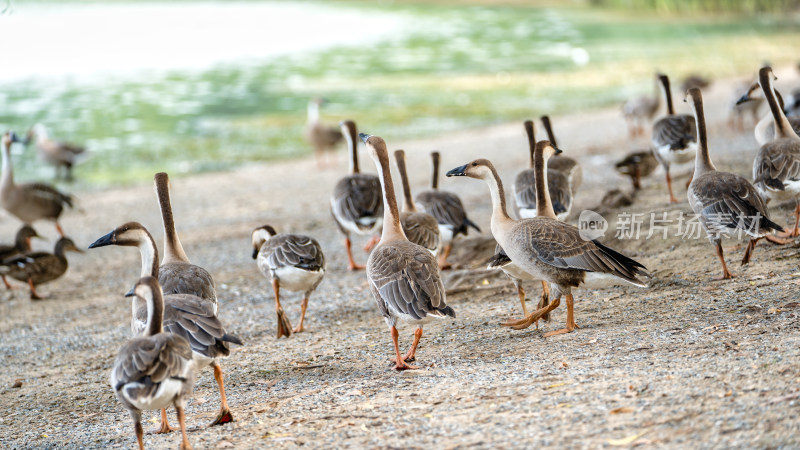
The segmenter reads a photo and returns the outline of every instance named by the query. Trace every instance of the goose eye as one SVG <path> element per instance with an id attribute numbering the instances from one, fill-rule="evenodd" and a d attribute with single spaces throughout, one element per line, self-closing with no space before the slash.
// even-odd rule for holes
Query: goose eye
<path id="1" fill-rule="evenodd" d="M 473 162 L 472 165 L 474 167 L 478 165 L 477 162 Z"/>

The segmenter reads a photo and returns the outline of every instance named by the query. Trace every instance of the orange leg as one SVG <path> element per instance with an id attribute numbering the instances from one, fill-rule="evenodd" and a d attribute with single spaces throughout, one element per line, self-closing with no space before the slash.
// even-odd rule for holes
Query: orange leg
<path id="1" fill-rule="evenodd" d="M 301 306 L 301 315 L 299 323 L 294 329 L 293 332 L 296 333 L 304 331 L 303 322 L 304 324 L 304 319 L 306 312 L 309 298 L 309 294 L 305 294 Z"/>
<path id="2" fill-rule="evenodd" d="M 0 276 L 5 286 L 8 290 L 12 290 L 14 289 L 12 285 L 9 284 L 5 276 L 3 275 L 4 276 Z"/>
<path id="3" fill-rule="evenodd" d="M 181 450 L 189 450 L 192 448 L 188 440 L 187 431 L 186 433 L 185 415 L 183 407 L 175 405 L 182 435 Z"/>
<path id="4" fill-rule="evenodd" d="M 793 238 L 800 236 L 800 228 L 797 227 L 800 225 L 800 204 L 798 204 L 795 210 L 795 223 L 794 227 L 791 231 L 778 234 L 778 237 L 794 239 Z"/>
<path id="5" fill-rule="evenodd" d="M 522 308 L 523 313 L 523 317 L 527 317 L 528 313 L 525 298 L 526 300 L 526 294 L 522 286 L 521 282 L 517 281 L 515 281 L 515 282 L 517 289 L 519 298 Z"/>
<path id="6" fill-rule="evenodd" d="M 670 203 L 678 203 L 678 201 L 675 197 L 673 193 L 671 176 L 668 169 L 666 171 L 666 180 L 670 198 Z"/>
<path id="7" fill-rule="evenodd" d="M 717 279 L 730 279 L 736 277 L 728 269 L 724 257 L 721 242 L 716 243 L 716 252 L 721 262 L 723 270 L 723 274 L 721 278 Z"/>
<path id="8" fill-rule="evenodd" d="M 516 330 L 519 330 L 527 328 L 535 322 L 541 319 L 543 316 L 559 306 L 560 302 L 560 298 L 556 298 L 545 307 L 538 309 L 530 314 L 524 319 L 502 323 L 501 325 L 510 327 Z"/>
<path id="9" fill-rule="evenodd" d="M 283 336 L 290 337 L 292 332 L 292 328 L 288 318 L 282 308 L 280 303 L 279 286 L 279 281 L 273 278 L 272 283 L 275 297 L 277 320 L 277 339 Z"/>
<path id="10" fill-rule="evenodd" d="M 228 406 L 225 392 L 223 374 L 222 370 L 218 363 L 212 363 L 215 378 L 217 382 L 220 393 L 220 397 L 221 405 L 220 410 L 216 418 L 209 426 L 219 425 L 235 421 Z"/>
<path id="11" fill-rule="evenodd" d="M 161 434 L 168 433 L 175 430 L 169 426 L 166 409 L 161 409 L 161 422 L 159 427 L 152 432 L 155 434 Z"/>
<path id="12" fill-rule="evenodd" d="M 641 188 L 641 168 L 637 166 L 634 171 L 634 173 L 632 177 L 633 189 L 636 190 L 640 190 Z"/>
<path id="13" fill-rule="evenodd" d="M 58 222 L 55 222 L 55 226 L 58 233 L 62 238 L 65 237 L 63 230 Z"/>
<path id="14" fill-rule="evenodd" d="M 452 249 L 452 243 L 447 243 L 443 249 L 442 256 L 441 254 L 439 258 L 438 263 L 440 270 L 447 270 L 452 268 L 451 264 L 446 261 Z"/>
<path id="15" fill-rule="evenodd" d="M 32 278 L 29 278 L 28 282 L 30 290 L 30 299 L 33 300 L 41 300 L 45 297 L 40 296 L 36 291 Z"/>
<path id="16" fill-rule="evenodd" d="M 406 361 L 415 361 L 415 356 L 416 350 L 423 334 L 423 330 L 422 327 L 418 327 L 415 331 L 413 340 L 412 345 L 407 354 L 403 359 Z"/>
<path id="17" fill-rule="evenodd" d="M 743 266 L 749 263 L 754 249 L 757 243 L 761 238 L 753 238 L 755 239 L 750 239 L 746 248 L 741 264 Z"/>
<path id="18" fill-rule="evenodd" d="M 351 240 L 346 236 L 345 246 L 346 244 L 346 249 L 348 257 L 349 264 L 347 269 L 351 271 L 360 270 L 364 270 L 366 266 L 356 264 L 352 254 L 351 245 Z"/>
<path id="19" fill-rule="evenodd" d="M 694 173 L 694 171 L 693 171 L 689 178 L 685 186 L 688 190 L 688 188 L 691 183 L 693 179 Z"/>
<path id="20" fill-rule="evenodd" d="M 380 240 L 380 235 L 374 235 L 365 245 L 363 249 L 364 249 L 365 252 L 369 252 L 377 245 Z"/>
<path id="21" fill-rule="evenodd" d="M 544 308 L 549 305 L 550 291 L 548 284 L 542 279 L 542 294 L 539 302 L 537 306 L 538 309 Z M 549 322 L 550 320 L 550 311 L 546 311 L 540 319 Z M 537 322 L 537 329 L 538 327 L 538 320 Z"/>
<path id="22" fill-rule="evenodd" d="M 397 330 L 395 326 L 391 326 L 390 331 L 396 355 L 395 361 L 395 365 L 394 369 L 399 371 L 402 370 L 413 369 L 417 369 L 417 366 L 411 366 L 405 363 L 400 353 L 398 339 L 399 335 Z"/>
<path id="23" fill-rule="evenodd" d="M 143 428 L 140 421 L 137 421 L 134 426 L 138 445 L 140 450 L 144 450 L 143 439 Z"/>
<path id="24" fill-rule="evenodd" d="M 545 337 L 572 332 L 574 329 L 579 328 L 574 320 L 574 300 L 572 295 L 568 294 L 566 297 L 567 303 L 567 313 L 566 326 L 564 329 L 552 331 L 544 334 L 543 336 Z"/>

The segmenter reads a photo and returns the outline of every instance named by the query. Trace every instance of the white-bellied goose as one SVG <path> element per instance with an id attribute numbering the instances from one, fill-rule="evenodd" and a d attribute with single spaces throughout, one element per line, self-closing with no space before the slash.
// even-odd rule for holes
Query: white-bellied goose
<path id="1" fill-rule="evenodd" d="M 370 289 L 379 308 L 390 330 L 396 356 L 394 361 L 396 370 L 413 369 L 417 368 L 406 363 L 415 359 L 415 352 L 421 337 L 423 324 L 432 318 L 456 317 L 453 309 L 445 304 L 445 290 L 441 280 L 436 258 L 425 248 L 409 241 L 405 235 L 399 221 L 399 214 L 390 171 L 389 155 L 384 141 L 381 137 L 362 134 L 360 135 L 377 167 L 382 187 L 382 196 L 384 204 L 384 225 L 380 241 L 370 255 L 367 265 L 367 277 Z M 408 321 L 417 326 L 411 348 L 405 356 L 401 357 L 396 326 L 398 319 Z"/>
<path id="2" fill-rule="evenodd" d="M 654 92 L 652 96 L 644 95 L 627 100 L 622 107 L 623 115 L 627 123 L 630 137 L 634 137 L 644 134 L 645 124 L 649 124 L 657 112 L 660 105 L 660 95 L 657 79 L 654 83 Z"/>
<path id="3" fill-rule="evenodd" d="M 61 238 L 55 243 L 54 253 L 40 252 L 29 252 L 3 261 L 0 265 L 0 275 L 28 283 L 30 291 L 30 300 L 39 300 L 45 298 L 37 294 L 35 286 L 49 282 L 61 277 L 68 268 L 68 262 L 64 252 L 71 251 L 82 253 L 70 238 Z"/>
<path id="4" fill-rule="evenodd" d="M 527 318 L 505 324 L 516 329 L 526 328 L 559 305 L 562 293 L 567 297 L 567 313 L 566 328 L 549 332 L 545 336 L 570 332 L 577 326 L 574 320 L 572 289 L 584 281 L 586 271 L 613 275 L 638 286 L 647 286 L 637 276 L 649 276 L 644 266 L 595 240 L 587 241 L 582 238 L 577 227 L 558 221 L 550 203 L 546 177 L 547 158 L 558 152 L 548 141 L 539 141 L 536 146 L 535 160 L 540 217 L 515 220 L 508 215 L 502 183 L 492 163 L 486 159 L 479 159 L 449 171 L 446 176 L 466 176 L 486 181 L 489 187 L 493 205 L 491 223 L 492 234 L 511 260 L 521 269 L 536 278 L 549 282 L 551 291 L 551 304 L 532 313 Z"/>
<path id="5" fill-rule="evenodd" d="M 775 131 L 775 139 L 761 146 L 753 163 L 753 177 L 755 186 L 765 198 L 780 200 L 795 200 L 797 204 L 795 211 L 795 224 L 791 231 L 782 237 L 794 238 L 800 235 L 800 182 L 800 138 L 793 129 L 778 103 L 773 84 L 773 73 L 771 67 L 762 67 L 759 72 L 759 82 L 766 98 L 773 116 Z"/>
<path id="6" fill-rule="evenodd" d="M 310 294 L 314 291 L 323 279 L 326 267 L 324 255 L 318 242 L 314 239 L 305 235 L 284 233 L 278 234 L 272 226 L 264 225 L 253 230 L 251 236 L 253 247 L 252 257 L 256 260 L 258 267 L 265 277 L 271 280 L 275 296 L 277 319 L 277 338 L 284 336 L 289 337 L 294 332 L 303 332 L 303 325 Z M 280 287 L 290 291 L 303 291 L 300 320 L 298 326 L 293 329 L 280 303 Z"/>
<path id="7" fill-rule="evenodd" d="M 0 178 L 0 205 L 10 213 L 20 219 L 23 223 L 31 225 L 38 220 L 48 220 L 54 222 L 56 229 L 60 236 L 64 238 L 64 233 L 58 222 L 60 216 L 65 206 L 72 207 L 73 203 L 72 197 L 59 191 L 50 185 L 38 183 L 15 184 L 13 176 L 13 165 L 10 152 L 12 143 L 20 141 L 13 132 L 7 132 L 3 135 L 2 144 L 2 178 Z"/>
<path id="8" fill-rule="evenodd" d="M 650 175 L 658 167 L 658 162 L 654 156 L 652 150 L 643 150 L 629 153 L 621 160 L 614 165 L 617 172 L 623 175 L 630 176 L 634 190 L 641 190 L 641 179 Z"/>
<path id="9" fill-rule="evenodd" d="M 34 237 L 40 237 L 30 225 L 23 225 L 16 234 L 14 245 L 0 245 L 0 262 L 31 252 L 31 239 Z M 4 274 L 0 276 L 0 277 L 8 290 L 13 288 L 8 282 Z"/>
<path id="10" fill-rule="evenodd" d="M 537 306 L 537 310 L 547 307 L 549 304 L 550 291 L 546 281 L 538 279 L 521 269 L 518 265 L 514 264 L 499 244 L 495 248 L 495 255 L 489 260 L 487 269 L 491 269 L 500 268 L 511 280 L 517 290 L 523 313 L 523 319 L 528 317 L 528 313 L 526 303 L 526 293 L 523 288 L 522 281 L 541 281 L 542 287 L 542 294 L 539 302 Z M 548 310 L 540 318 L 545 321 L 550 322 L 550 314 Z M 534 322 L 538 329 L 538 318 Z"/>
<path id="11" fill-rule="evenodd" d="M 213 304 L 215 314 L 218 307 L 214 280 L 207 270 L 190 262 L 182 246 L 175 228 L 174 218 L 171 205 L 169 188 L 170 186 L 168 174 L 161 172 L 154 175 L 154 183 L 160 209 L 164 231 L 164 254 L 159 271 L 159 282 L 165 294 L 189 294 L 210 300 Z"/>
<path id="12" fill-rule="evenodd" d="M 440 160 L 440 154 L 437 150 L 431 153 L 433 169 L 432 176 L 431 190 L 421 192 L 417 196 L 417 206 L 424 212 L 433 216 L 439 224 L 440 238 L 444 249 L 439 256 L 439 267 L 446 270 L 452 266 L 446 261 L 452 249 L 453 241 L 459 234 L 467 235 L 469 226 L 480 232 L 480 228 L 468 218 L 462 202 L 456 194 L 438 189 L 438 180 Z"/>
<path id="13" fill-rule="evenodd" d="M 558 154 L 550 158 L 548 162 L 548 170 L 554 170 L 563 173 L 567 178 L 573 197 L 582 183 L 583 175 L 582 168 L 577 160 L 562 154 Z M 548 138 L 554 147 L 559 148 L 554 134 L 549 116 L 545 115 L 540 117 Z M 556 197 L 552 197 L 556 194 L 551 190 L 551 199 L 554 203 L 554 208 L 556 207 L 555 203 Z M 559 214 L 557 208 L 555 213 Z"/>
<path id="14" fill-rule="evenodd" d="M 400 213 L 400 219 L 401 225 L 406 236 L 410 241 L 428 249 L 435 257 L 441 249 L 441 241 L 439 227 L 437 220 L 429 214 L 417 210 L 411 191 L 410 185 L 408 180 L 405 153 L 403 150 L 396 150 L 394 153 L 396 163 L 401 179 L 404 197 L 402 209 Z"/>
<path id="15" fill-rule="evenodd" d="M 721 242 L 721 234 L 737 229 L 751 237 L 742 264 L 748 264 L 756 241 L 773 230 L 781 230 L 780 226 L 771 221 L 768 216 L 766 204 L 753 185 L 743 177 L 727 172 L 717 171 L 709 154 L 702 96 L 699 88 L 691 88 L 687 95 L 695 115 L 698 133 L 699 147 L 695 160 L 694 176 L 687 193 L 689 204 L 698 217 L 710 240 L 716 247 L 716 252 L 721 262 L 723 270 L 722 279 L 728 279 L 734 277 L 729 271 L 725 262 Z"/>
<path id="16" fill-rule="evenodd" d="M 528 137 L 530 157 L 530 167 L 518 173 L 513 184 L 513 191 L 520 218 L 531 218 L 537 216 L 535 171 L 534 164 L 534 152 L 536 144 L 533 121 L 527 120 L 523 124 Z M 555 213 L 558 219 L 563 221 L 569 216 L 573 202 L 573 190 L 569 182 L 569 177 L 563 172 L 548 168 L 548 188 Z"/>
<path id="17" fill-rule="evenodd" d="M 61 173 L 63 168 L 64 173 L 63 178 L 67 181 L 73 181 L 72 168 L 77 160 L 86 150 L 84 147 L 61 141 L 56 141 L 50 138 L 46 127 L 42 123 L 37 123 L 28 132 L 26 138 L 26 143 L 35 137 L 35 144 L 37 148 L 39 156 L 47 163 L 56 167 L 56 178 L 62 178 Z"/>
<path id="18" fill-rule="evenodd" d="M 654 155 L 665 170 L 666 181 L 670 197 L 670 203 L 678 203 L 677 199 L 673 194 L 670 168 L 672 164 L 689 162 L 695 157 L 697 146 L 697 133 L 694 119 L 691 115 L 681 114 L 675 114 L 671 95 L 669 78 L 663 74 L 659 74 L 657 78 L 661 81 L 662 90 L 667 108 L 667 115 L 658 120 L 653 126 L 652 143 L 654 150 Z"/>
<path id="19" fill-rule="evenodd" d="M 775 123 L 771 110 L 755 124 L 754 135 L 756 140 L 760 146 L 772 141 L 776 138 L 775 127 Z M 737 104 L 746 104 L 755 101 L 753 95 L 755 91 L 761 92 L 758 80 L 752 85 L 750 90 L 737 101 Z M 787 116 L 787 121 L 796 134 L 800 134 L 800 117 L 796 116 L 791 117 Z M 785 106 L 783 98 L 778 90 L 774 90 L 780 109 L 785 111 Z M 757 99 L 764 101 L 762 97 L 758 97 Z"/>
<path id="20" fill-rule="evenodd" d="M 343 140 L 343 134 L 338 128 L 323 124 L 320 120 L 320 107 L 327 101 L 323 98 L 319 97 L 315 97 L 308 102 L 307 109 L 307 121 L 305 134 L 306 138 L 314 148 L 317 164 L 321 166 L 325 151 L 335 150 L 337 145 Z"/>
<path id="21" fill-rule="evenodd" d="M 191 396 L 194 382 L 194 364 L 192 350 L 188 341 L 184 337 L 164 330 L 162 324 L 165 309 L 161 290 L 155 277 L 144 277 L 135 285 L 134 294 L 138 300 L 146 305 L 146 326 L 141 336 L 135 337 L 122 346 L 114 363 L 110 379 L 110 383 L 118 399 L 129 412 L 134 422 L 135 432 L 139 448 L 143 450 L 143 429 L 141 423 L 142 410 L 159 410 L 173 404 L 177 412 L 182 434 L 181 449 L 190 448 L 186 432 L 185 415 L 184 411 L 187 400 Z"/>
<path id="22" fill-rule="evenodd" d="M 337 182 L 331 198 L 331 210 L 335 221 L 340 230 L 345 236 L 345 242 L 348 259 L 348 270 L 363 270 L 364 266 L 356 264 L 352 254 L 350 234 L 369 235 L 379 232 L 382 224 L 383 206 L 381 199 L 381 191 L 379 179 L 374 175 L 360 173 L 357 151 L 357 136 L 356 125 L 353 121 L 347 120 L 341 123 L 343 133 L 347 141 L 350 152 L 350 174 Z M 371 249 L 378 240 L 374 238 L 365 246 L 365 250 Z"/>
<path id="23" fill-rule="evenodd" d="M 228 334 L 216 314 L 215 304 L 211 300 L 184 293 L 168 294 L 164 296 L 165 309 L 164 328 L 168 331 L 184 337 L 190 342 L 196 365 L 199 370 L 211 364 L 220 394 L 221 409 L 211 425 L 216 425 L 234 421 L 227 403 L 222 369 L 218 358 L 229 355 L 229 343 L 242 345 L 242 341 L 236 336 Z M 152 236 L 144 226 L 137 222 L 129 222 L 118 227 L 95 241 L 88 248 L 95 248 L 111 245 L 137 247 L 141 255 L 141 276 L 161 277 L 158 262 L 158 249 Z M 135 299 L 132 304 L 131 329 L 134 335 L 142 335 L 146 328 L 146 309 L 144 303 Z M 162 410 L 162 420 L 159 432 L 167 432 L 171 430 L 167 421 L 166 412 Z"/>

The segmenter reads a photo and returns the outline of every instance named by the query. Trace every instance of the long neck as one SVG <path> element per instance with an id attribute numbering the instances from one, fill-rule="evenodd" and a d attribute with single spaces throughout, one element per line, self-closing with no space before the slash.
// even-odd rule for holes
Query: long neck
<path id="1" fill-rule="evenodd" d="M 554 134 L 552 130 L 551 123 L 549 117 L 550 116 L 543 116 L 542 115 L 541 120 L 545 128 L 548 138 L 548 139 L 554 147 L 558 147 Z"/>
<path id="2" fill-rule="evenodd" d="M 151 336 L 155 335 L 163 331 L 163 319 L 164 309 L 162 293 L 158 290 L 152 290 L 152 296 L 147 299 L 147 314 L 146 335 Z"/>
<path id="3" fill-rule="evenodd" d="M 665 75 L 660 78 L 661 83 L 661 87 L 667 108 L 667 115 L 674 115 L 674 110 L 670 88 L 669 80 Z"/>
<path id="4" fill-rule="evenodd" d="M 356 131 L 355 125 L 350 123 L 346 122 L 344 132 L 344 136 L 347 142 L 348 146 L 350 150 L 350 165 L 349 169 L 351 174 L 356 174 L 360 173 L 357 149 Z"/>
<path id="5" fill-rule="evenodd" d="M 164 173 L 163 176 L 156 176 L 156 189 L 161 212 L 162 220 L 165 234 L 164 239 L 164 253 L 162 264 L 174 262 L 189 262 L 176 232 L 169 194 L 168 179 Z"/>
<path id="6" fill-rule="evenodd" d="M 404 152 L 402 150 L 395 152 L 396 162 L 400 176 L 402 185 L 404 202 L 403 203 L 403 211 L 410 212 L 416 212 L 416 208 L 414 203 L 408 179 L 406 168 Z"/>
<path id="7" fill-rule="evenodd" d="M 536 200 L 537 216 L 540 217 L 557 218 L 552 205 L 546 176 L 547 172 L 547 159 L 544 158 L 542 151 L 538 150 L 537 149 L 535 157 L 535 168 Z"/>
<path id="8" fill-rule="evenodd" d="M 432 152 L 432 179 L 431 186 L 434 190 L 438 189 L 438 178 L 439 172 L 440 154 L 437 152 Z"/>
<path id="9" fill-rule="evenodd" d="M 707 139 L 707 135 L 706 122 L 704 116 L 704 110 L 702 98 L 692 96 L 691 104 L 695 114 L 695 118 L 698 137 L 699 148 L 696 154 L 695 165 L 695 176 L 704 172 L 716 170 L 710 158 Z"/>
<path id="10" fill-rule="evenodd" d="M 9 142 L 2 150 L 2 178 L 0 178 L 0 184 L 3 188 L 14 185 L 13 172 L 13 165 L 12 160 L 10 154 L 10 148 L 11 144 Z"/>
<path id="11" fill-rule="evenodd" d="M 534 167 L 535 139 L 535 135 L 533 121 L 527 119 L 524 123 L 525 130 L 528 138 L 529 148 L 530 164 L 530 168 Z"/>
<path id="12" fill-rule="evenodd" d="M 771 71 L 766 70 L 762 70 L 759 75 L 761 85 L 770 108 L 775 126 L 775 132 L 776 138 L 783 138 L 792 136 L 797 137 L 797 135 L 792 128 L 782 109 L 774 88 Z"/>
<path id="13" fill-rule="evenodd" d="M 400 224 L 399 217 L 399 213 L 393 184 L 391 176 L 388 156 L 385 152 L 378 152 L 378 173 L 383 191 L 384 213 L 383 224 L 383 228 L 380 242 L 385 242 L 402 239 L 407 239 Z"/>
<path id="14" fill-rule="evenodd" d="M 500 234 L 499 232 L 505 223 L 514 222 L 507 213 L 504 189 L 500 178 L 495 168 L 491 167 L 491 176 L 484 178 L 489 186 L 492 202 L 491 228 L 492 232 L 496 239 Z"/>
<path id="15" fill-rule="evenodd" d="M 307 110 L 307 119 L 309 123 L 315 123 L 319 121 L 319 104 L 313 101 L 308 103 Z"/>
<path id="16" fill-rule="evenodd" d="M 141 272 L 141 277 L 150 276 L 157 278 L 159 274 L 158 251 L 155 241 L 150 233 L 144 230 L 142 235 L 141 235 L 137 246 L 140 250 L 142 267 Z"/>

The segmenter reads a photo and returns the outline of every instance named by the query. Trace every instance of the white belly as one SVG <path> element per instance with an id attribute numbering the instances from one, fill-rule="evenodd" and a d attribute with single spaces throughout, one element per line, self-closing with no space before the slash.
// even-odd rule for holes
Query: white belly
<path id="1" fill-rule="evenodd" d="M 541 279 L 533 276 L 529 273 L 521 269 L 519 266 L 512 262 L 504 266 L 502 266 L 502 270 L 508 275 L 513 278 L 521 280 L 530 281 L 537 281 Z"/>
<path id="2" fill-rule="evenodd" d="M 156 392 L 152 396 L 140 397 L 132 397 L 128 395 L 128 389 L 143 386 L 139 382 L 125 384 L 120 391 L 124 398 L 139 410 L 158 410 L 170 406 L 183 389 L 184 385 L 183 381 L 170 378 L 161 382 Z"/>
<path id="3" fill-rule="evenodd" d="M 338 223 L 344 228 L 350 232 L 362 235 L 369 235 L 375 233 L 382 228 L 383 216 L 376 217 L 360 218 L 355 221 L 351 221 L 343 217 L 336 213 L 337 209 L 333 207 L 334 214 Z M 332 207 L 334 202 L 332 201 Z"/>
<path id="4" fill-rule="evenodd" d="M 686 148 L 679 150 L 670 150 L 670 146 L 668 145 L 660 147 L 657 150 L 662 158 L 664 160 L 669 164 L 680 164 L 687 163 L 695 159 L 697 148 L 697 142 L 690 142 Z"/>
<path id="5" fill-rule="evenodd" d="M 280 283 L 280 287 L 292 291 L 307 291 L 314 287 L 322 278 L 324 274 L 324 270 L 315 271 L 308 271 L 292 266 L 287 267 L 283 267 L 273 271 L 274 276 Z"/>
<path id="6" fill-rule="evenodd" d="M 440 235 L 441 241 L 443 245 L 450 244 L 453 240 L 454 234 L 454 230 L 451 225 L 443 224 L 438 224 Z"/>
<path id="7" fill-rule="evenodd" d="M 761 183 L 758 190 L 764 197 L 778 201 L 787 201 L 797 199 L 800 194 L 800 181 L 786 181 L 784 184 L 784 190 L 774 189 L 762 184 Z"/>

